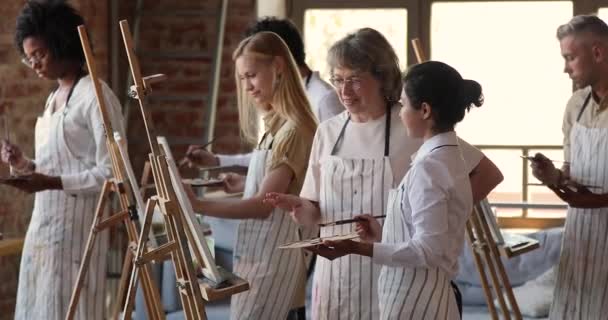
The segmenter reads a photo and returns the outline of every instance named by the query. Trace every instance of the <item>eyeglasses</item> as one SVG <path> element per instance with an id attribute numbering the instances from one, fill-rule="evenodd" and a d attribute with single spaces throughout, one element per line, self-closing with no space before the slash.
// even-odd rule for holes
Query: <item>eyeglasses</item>
<path id="1" fill-rule="evenodd" d="M 331 83 L 336 89 L 341 90 L 345 87 L 344 86 L 348 84 L 352 90 L 359 90 L 361 87 L 362 80 L 359 78 L 355 77 L 343 79 L 344 78 L 335 77 L 331 77 L 330 80 Z"/>
<path id="2" fill-rule="evenodd" d="M 21 59 L 21 62 L 27 66 L 33 69 L 35 65 L 41 63 L 44 58 L 46 57 L 47 53 L 44 51 L 37 51 L 30 57 L 25 57 Z"/>

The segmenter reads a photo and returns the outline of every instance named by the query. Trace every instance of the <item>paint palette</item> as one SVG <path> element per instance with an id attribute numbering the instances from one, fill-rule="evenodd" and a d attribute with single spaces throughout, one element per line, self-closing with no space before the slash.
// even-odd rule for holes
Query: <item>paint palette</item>
<path id="1" fill-rule="evenodd" d="M 278 249 L 296 249 L 309 247 L 316 246 L 321 244 L 325 241 L 335 241 L 348 240 L 355 239 L 359 237 L 357 233 L 351 233 L 344 235 L 337 235 L 325 237 L 322 237 L 311 239 L 299 241 L 289 243 L 279 246 Z"/>
<path id="2" fill-rule="evenodd" d="M 193 187 L 219 187 L 223 186 L 223 180 L 219 179 L 207 179 L 196 178 L 192 179 L 182 179 L 182 182 L 189 185 Z"/>

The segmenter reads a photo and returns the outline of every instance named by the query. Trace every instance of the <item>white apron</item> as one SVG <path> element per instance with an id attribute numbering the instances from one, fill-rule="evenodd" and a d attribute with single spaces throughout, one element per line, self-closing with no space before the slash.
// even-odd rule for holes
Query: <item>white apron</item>
<path id="1" fill-rule="evenodd" d="M 426 320 L 445 319 L 456 320 L 460 319 L 456 299 L 447 274 L 438 268 L 405 268 L 382 266 L 378 288 L 380 311 L 380 319 L 405 319 Z M 383 229 L 382 243 L 402 243 L 411 240 L 413 229 L 411 221 L 406 221 L 411 215 L 404 210 L 401 200 L 405 192 L 403 182 L 399 188 L 390 190 L 385 223 Z"/>
<path id="2" fill-rule="evenodd" d="M 289 214 L 279 208 L 275 208 L 267 219 L 249 219 L 240 221 L 237 230 L 237 240 L 234 252 L 234 273 L 247 280 L 250 286 L 249 290 L 232 297 L 230 319 L 267 320 L 285 320 L 298 290 L 298 280 L 306 272 L 303 254 L 301 250 L 280 250 L 275 248 L 283 244 L 299 240 L 298 233 L 298 227 Z M 244 194 L 244 198 L 251 197 L 257 193 L 267 172 L 267 165 L 271 158 L 272 142 L 269 149 L 262 150 L 258 149 L 253 152 L 249 167 Z M 264 141 L 265 135 L 260 144 Z"/>
<path id="3" fill-rule="evenodd" d="M 385 148 L 383 157 L 368 159 L 346 159 L 335 156 L 336 151 L 343 139 L 346 127 L 350 120 L 350 116 L 346 121 L 334 146 L 331 155 L 321 161 L 319 205 L 323 221 L 332 221 L 351 218 L 360 213 L 379 213 L 384 212 L 389 189 L 393 187 L 393 175 L 388 155 L 389 154 L 391 113 L 389 109 L 386 114 Z M 379 313 L 377 291 L 377 282 L 381 266 L 372 264 L 372 258 L 355 255 L 349 255 L 331 261 L 322 257 L 317 257 L 313 284 L 312 319 L 338 320 L 343 319 L 378 319 Z M 320 237 L 355 232 L 355 223 L 335 226 L 321 227 Z"/>
<path id="4" fill-rule="evenodd" d="M 63 320 L 66 315 L 72 292 L 77 277 L 88 236 L 95 212 L 98 194 L 76 195 L 68 194 L 61 190 L 36 192 L 33 212 L 26 236 L 21 261 L 15 314 L 15 318 L 20 320 L 43 319 Z M 64 134 L 64 121 L 69 118 L 70 108 L 67 102 L 63 109 L 51 114 L 48 102 L 44 114 L 36 121 L 35 134 L 35 148 L 36 172 L 54 176 L 81 172 L 89 168 L 72 153 L 69 146 L 69 137 Z M 105 232 L 98 235 L 75 319 L 104 319 L 105 304 L 106 255 L 108 244 L 108 236 Z M 48 101 L 54 101 L 53 95 Z"/>
<path id="5" fill-rule="evenodd" d="M 550 319 L 606 319 L 608 312 L 608 208 L 584 209 L 569 207 L 565 227 L 555 292 L 550 314 Z M 593 193 L 608 193 L 608 128 L 587 128 L 577 123 L 590 100 L 591 93 L 587 98 L 570 133 L 571 149 L 570 174 L 573 180 L 582 184 L 602 187 L 590 189 Z"/>

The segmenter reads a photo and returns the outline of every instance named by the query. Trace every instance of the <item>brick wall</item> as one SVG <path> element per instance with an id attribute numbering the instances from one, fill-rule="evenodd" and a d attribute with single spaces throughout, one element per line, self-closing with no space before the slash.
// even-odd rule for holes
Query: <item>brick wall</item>
<path id="1" fill-rule="evenodd" d="M 189 143 L 200 142 L 206 129 L 203 118 L 209 84 L 211 57 L 204 55 L 196 59 L 161 59 L 150 57 L 140 57 L 143 74 L 166 73 L 171 79 L 158 86 L 157 95 L 176 95 L 201 96 L 200 101 L 181 101 L 169 102 L 151 99 L 150 107 L 159 135 L 166 135 L 173 146 L 176 157 L 180 156 Z M 0 1 L 0 14 L 3 18 L 0 22 L 0 90 L 0 112 L 7 111 L 11 122 L 11 139 L 20 145 L 29 157 L 33 154 L 34 124 L 43 107 L 44 101 L 55 83 L 38 79 L 34 73 L 19 62 L 20 57 L 14 48 L 12 40 L 16 16 L 25 1 Z M 142 21 L 141 38 L 142 50 L 149 51 L 153 49 L 178 50 L 194 49 L 212 54 L 216 40 L 215 13 L 219 0 L 155 0 L 146 2 L 145 10 L 184 9 L 204 10 L 212 13 L 196 18 L 178 18 L 167 16 L 146 17 Z M 238 43 L 245 28 L 255 17 L 255 0 L 231 0 L 229 5 L 221 75 L 221 83 L 215 136 L 219 138 L 213 147 L 215 152 L 238 152 L 246 149 L 239 139 L 233 67 L 230 56 Z M 117 22 L 110 19 L 109 4 L 111 0 L 71 0 L 70 3 L 77 7 L 85 18 L 94 48 L 99 72 L 104 79 L 109 79 L 110 71 L 109 67 L 111 42 L 110 33 L 118 31 Z M 34 196 L 25 195 L 11 188 L 0 185 L 0 232 L 15 236 L 24 236 L 30 218 Z M 0 319 L 12 319 L 16 294 L 19 257 L 0 257 Z M 136 174 L 140 172 L 149 149 L 144 135 L 139 109 L 133 104 L 129 118 L 129 131 L 130 151 Z M 133 1 L 118 1 L 120 5 L 119 17 L 133 20 Z M 118 49 L 121 55 L 120 80 L 126 76 L 124 49 L 120 41 Z M 6 168 L 0 165 L 0 174 L 6 174 Z M 123 96 L 124 89 L 118 95 Z"/>
<path id="2" fill-rule="evenodd" d="M 204 119 L 208 105 L 207 96 L 211 83 L 212 61 L 217 39 L 217 21 L 219 1 L 169 0 L 161 0 L 145 3 L 143 10 L 147 15 L 140 20 L 140 33 L 141 39 L 138 46 L 138 54 L 143 75 L 162 73 L 168 75 L 168 80 L 155 86 L 153 93 L 148 101 L 148 106 L 158 135 L 166 136 L 171 145 L 176 158 L 181 157 L 189 144 L 205 143 L 204 138 L 207 128 Z M 231 0 L 229 4 L 222 59 L 222 65 L 215 133 L 214 152 L 233 153 L 245 150 L 247 146 L 243 145 L 239 136 L 232 53 L 238 44 L 246 27 L 255 19 L 255 0 Z M 149 147 L 138 105 L 133 102 L 130 107 L 128 132 L 130 153 L 135 171 L 140 172 L 149 151 Z M 129 19 L 131 28 L 134 29 L 133 4 L 123 3 L 120 9 L 121 18 Z M 191 16 L 160 14 L 171 10 L 180 11 L 190 10 L 200 14 Z M 170 58 L 157 55 L 160 53 L 183 54 L 196 54 L 196 57 Z M 119 49 L 124 64 L 124 49 L 121 45 Z M 124 66 L 123 71 L 128 69 Z"/>

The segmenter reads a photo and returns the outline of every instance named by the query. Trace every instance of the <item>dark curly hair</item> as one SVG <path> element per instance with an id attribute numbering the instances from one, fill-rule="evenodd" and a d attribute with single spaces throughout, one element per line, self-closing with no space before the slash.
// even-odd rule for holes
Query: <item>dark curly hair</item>
<path id="1" fill-rule="evenodd" d="M 15 44 L 21 55 L 25 56 L 23 45 L 24 40 L 29 37 L 37 37 L 44 41 L 52 58 L 61 61 L 68 61 L 77 62 L 83 67 L 85 60 L 84 53 L 82 49 L 77 29 L 78 26 L 84 24 L 84 20 L 80 14 L 71 6 L 67 4 L 65 0 L 28 0 L 16 20 L 16 28 L 14 38 Z"/>
<path id="2" fill-rule="evenodd" d="M 435 125 L 434 130 L 440 132 L 444 132 L 453 130 L 455 125 L 463 119 L 465 114 L 474 105 L 478 107 L 483 104 L 482 86 L 476 81 L 463 79 L 456 69 L 444 63 L 436 61 L 429 61 L 415 65 L 408 69 L 403 78 L 404 86 L 404 90 L 413 108 L 420 109 L 422 104 L 425 102 L 431 106 L 431 112 Z"/>
<path id="3" fill-rule="evenodd" d="M 245 36 L 248 37 L 260 32 L 272 32 L 277 34 L 286 44 L 297 65 L 300 67 L 305 66 L 305 57 L 304 44 L 300 33 L 295 25 L 289 20 L 268 16 L 258 20 L 245 31 Z"/>

